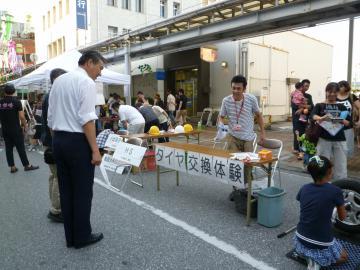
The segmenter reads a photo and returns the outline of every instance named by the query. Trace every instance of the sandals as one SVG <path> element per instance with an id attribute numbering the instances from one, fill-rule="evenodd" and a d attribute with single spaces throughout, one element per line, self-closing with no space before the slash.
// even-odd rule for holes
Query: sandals
<path id="1" fill-rule="evenodd" d="M 10 170 L 10 173 L 15 173 L 19 170 L 16 168 L 17 167 L 13 168 Z"/>
<path id="2" fill-rule="evenodd" d="M 24 168 L 25 171 L 29 171 L 39 169 L 39 166 L 36 166 L 30 165 Z"/>

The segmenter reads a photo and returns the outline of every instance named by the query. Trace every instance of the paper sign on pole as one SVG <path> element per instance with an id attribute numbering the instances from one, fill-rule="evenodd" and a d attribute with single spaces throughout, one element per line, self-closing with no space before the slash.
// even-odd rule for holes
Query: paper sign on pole
<path id="1" fill-rule="evenodd" d="M 119 135 L 115 134 L 110 134 L 107 139 L 105 145 L 105 147 L 110 147 L 108 148 L 116 149 L 117 145 L 123 141 L 123 140 Z"/>
<path id="2" fill-rule="evenodd" d="M 174 169 L 177 170 L 175 171 L 186 172 L 186 155 L 185 150 L 179 149 L 175 149 L 174 154 Z"/>
<path id="3" fill-rule="evenodd" d="M 200 159 L 200 154 L 196 152 L 187 152 L 187 161 L 186 159 L 187 165 L 187 172 L 190 174 L 197 175 L 201 175 L 201 169 L 200 164 L 201 166 Z"/>
<path id="4" fill-rule="evenodd" d="M 139 146 L 122 142 L 120 142 L 117 146 L 113 156 L 113 158 L 117 160 L 124 161 L 134 166 L 139 167 L 146 151 L 146 148 L 144 147 Z"/>
<path id="5" fill-rule="evenodd" d="M 126 163 L 115 159 L 110 155 L 106 154 L 105 153 L 102 159 L 102 163 L 101 163 L 105 169 L 110 171 L 115 172 L 121 175 L 124 169 L 124 165 L 126 165 Z"/>

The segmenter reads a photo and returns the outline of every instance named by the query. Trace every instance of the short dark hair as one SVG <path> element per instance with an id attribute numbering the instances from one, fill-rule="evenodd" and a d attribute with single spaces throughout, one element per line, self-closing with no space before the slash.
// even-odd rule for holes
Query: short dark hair
<path id="1" fill-rule="evenodd" d="M 142 91 L 139 91 L 138 90 L 137 95 L 141 95 L 139 94 L 144 95 Z"/>
<path id="2" fill-rule="evenodd" d="M 296 90 L 297 89 L 301 89 L 299 88 L 303 87 L 303 83 L 301 82 L 297 82 L 295 85 Z"/>
<path id="3" fill-rule="evenodd" d="M 340 90 L 339 84 L 335 82 L 331 82 L 329 83 L 328 83 L 325 89 L 326 93 L 327 92 L 334 90 L 337 92 L 341 91 Z"/>
<path id="4" fill-rule="evenodd" d="M 233 77 L 231 81 L 231 84 L 236 83 L 242 83 L 244 88 L 246 88 L 247 84 L 247 79 L 242 75 L 237 75 Z"/>
<path id="5" fill-rule="evenodd" d="M 119 102 L 115 102 L 112 104 L 112 108 L 118 109 L 120 107 L 120 103 Z"/>
<path id="6" fill-rule="evenodd" d="M 135 108 L 138 109 L 142 106 L 143 106 L 143 103 L 141 102 L 137 102 L 136 101 Z"/>
<path id="7" fill-rule="evenodd" d="M 16 90 L 13 84 L 6 84 L 4 87 L 4 91 L 6 95 L 12 95 L 14 94 Z"/>
<path id="8" fill-rule="evenodd" d="M 346 90 L 346 92 L 349 92 L 351 89 L 349 82 L 348 82 L 344 80 L 338 82 L 339 86 L 339 88 L 344 87 Z"/>
<path id="9" fill-rule="evenodd" d="M 307 83 L 310 84 L 311 83 L 309 79 L 304 79 L 300 82 L 303 84 Z"/>
<path id="10" fill-rule="evenodd" d="M 54 81 L 54 80 L 61 75 L 66 73 L 68 71 L 64 71 L 66 70 L 59 68 L 55 68 L 57 69 L 53 69 L 50 73 L 50 80 L 52 85 Z"/>
<path id="11" fill-rule="evenodd" d="M 309 163 L 307 167 L 308 172 L 310 173 L 315 183 L 320 181 L 327 175 L 329 171 L 333 166 L 333 165 L 329 159 L 323 156 L 315 156 L 311 158 L 310 157 Z"/>
<path id="12" fill-rule="evenodd" d="M 184 94 L 184 90 L 183 89 L 179 89 L 178 91 L 179 95 L 180 93 Z"/>
<path id="13" fill-rule="evenodd" d="M 79 66 L 84 66 L 87 61 L 92 60 L 94 64 L 96 64 L 100 61 L 103 61 L 101 62 L 106 63 L 106 59 L 98 52 L 93 50 L 90 50 L 83 52 L 82 56 L 79 58 L 78 63 Z"/>

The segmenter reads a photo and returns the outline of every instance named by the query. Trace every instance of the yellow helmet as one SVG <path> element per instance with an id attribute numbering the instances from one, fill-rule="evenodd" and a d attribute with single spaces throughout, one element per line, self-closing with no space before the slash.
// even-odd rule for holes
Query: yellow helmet
<path id="1" fill-rule="evenodd" d="M 159 135 L 160 133 L 160 131 L 158 127 L 156 126 L 151 126 L 151 128 L 149 130 L 149 134 L 152 135 Z"/>
<path id="2" fill-rule="evenodd" d="M 185 133 L 193 131 L 193 128 L 191 124 L 186 124 L 185 123 L 184 128 Z"/>

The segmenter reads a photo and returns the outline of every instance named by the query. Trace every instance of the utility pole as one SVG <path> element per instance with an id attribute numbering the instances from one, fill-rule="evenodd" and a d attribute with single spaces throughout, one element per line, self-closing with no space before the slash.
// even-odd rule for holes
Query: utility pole
<path id="1" fill-rule="evenodd" d="M 354 17 L 350 17 L 352 18 L 349 18 L 349 34 L 348 53 L 348 57 L 347 76 L 347 80 L 351 86 L 352 80 L 352 69 L 353 51 L 353 44 L 354 26 Z"/>

